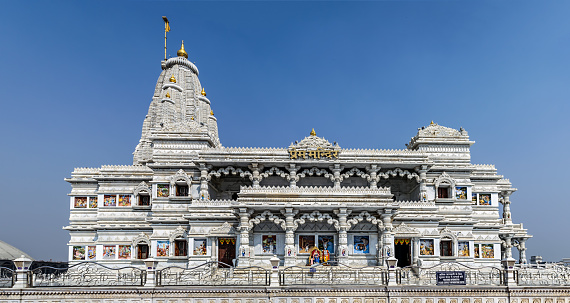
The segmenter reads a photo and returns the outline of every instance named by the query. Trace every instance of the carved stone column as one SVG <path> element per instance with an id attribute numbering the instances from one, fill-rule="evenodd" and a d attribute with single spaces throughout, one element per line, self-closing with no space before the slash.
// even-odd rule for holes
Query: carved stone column
<path id="1" fill-rule="evenodd" d="M 382 219 L 384 227 L 384 231 L 382 235 L 382 264 L 384 264 L 389 257 L 394 257 L 394 234 L 392 231 L 393 227 L 392 222 L 393 210 L 387 209 L 378 211 L 378 212 Z"/>
<path id="2" fill-rule="evenodd" d="M 284 262 L 284 266 L 292 266 L 296 265 L 297 261 L 296 257 L 297 255 L 297 251 L 295 245 L 295 231 L 296 229 L 294 223 L 294 216 L 299 212 L 291 208 L 286 208 L 282 213 L 285 217 L 286 222 L 285 237 L 285 245 Z"/>
<path id="3" fill-rule="evenodd" d="M 384 248 L 383 239 L 385 231 L 385 227 L 383 225 L 381 228 L 379 226 L 378 231 L 377 245 L 376 243 L 377 249 L 377 266 L 384 266 L 383 259 L 384 261 L 383 246 Z"/>
<path id="4" fill-rule="evenodd" d="M 340 188 L 341 181 L 341 177 L 340 174 L 342 170 L 344 167 L 339 164 L 334 164 L 329 167 L 333 173 L 333 178 L 334 188 Z"/>
<path id="5" fill-rule="evenodd" d="M 426 183 L 428 166 L 426 165 L 422 165 L 420 169 L 418 171 L 420 178 L 420 190 L 419 197 L 420 201 L 427 201 L 427 192 Z"/>
<path id="6" fill-rule="evenodd" d="M 250 252 L 249 239 L 250 235 L 249 220 L 250 214 L 246 208 L 239 208 L 240 223 L 239 227 L 240 235 L 240 239 L 239 243 L 240 243 L 238 251 L 238 267 L 245 267 L 250 266 Z"/>
<path id="7" fill-rule="evenodd" d="M 372 189 L 377 189 L 378 177 L 377 173 L 381 168 L 378 166 L 374 164 L 375 165 L 370 165 L 366 167 L 366 170 L 369 176 L 367 179 L 369 183 L 369 187 Z"/>
<path id="8" fill-rule="evenodd" d="M 503 249 L 502 258 L 504 259 L 508 259 L 512 258 L 512 252 L 511 248 L 513 247 L 512 242 L 512 236 L 514 236 L 510 234 L 506 234 L 503 238 Z"/>
<path id="9" fill-rule="evenodd" d="M 503 197 L 502 201 L 503 207 L 503 224 L 513 225 L 512 224 L 512 220 L 511 215 L 510 204 L 511 204 L 509 196 L 512 194 L 512 191 L 503 191 L 501 193 Z"/>
<path id="10" fill-rule="evenodd" d="M 339 244 L 338 243 L 337 260 L 341 263 L 348 264 L 348 257 L 349 253 L 347 237 L 348 226 L 347 221 L 347 216 L 352 212 L 346 209 L 348 208 L 339 208 L 341 209 L 335 210 L 335 214 L 338 216 L 339 220 L 338 240 Z"/>
<path id="11" fill-rule="evenodd" d="M 259 188 L 260 186 L 260 182 L 262 178 L 262 177 L 260 174 L 260 172 L 263 168 L 263 166 L 258 164 L 259 163 L 253 163 L 247 167 L 252 171 L 251 181 L 252 179 L 253 184 L 253 188 Z"/>
<path id="12" fill-rule="evenodd" d="M 202 163 L 200 165 L 200 199 L 205 200 L 209 200 L 210 196 L 209 195 L 208 186 L 208 182 L 210 178 L 208 174 L 209 167 L 206 164 Z"/>
<path id="13" fill-rule="evenodd" d="M 519 264 L 527 264 L 526 251 L 527 247 L 526 249 L 525 243 L 527 239 L 525 238 L 521 238 L 517 240 L 519 240 L 519 244 L 518 248 L 519 252 Z"/>
<path id="14" fill-rule="evenodd" d="M 296 186 L 296 182 L 297 182 L 299 178 L 296 174 L 296 172 L 301 168 L 294 164 L 290 164 L 288 167 L 286 167 L 289 172 L 288 180 L 290 183 L 289 187 L 295 188 Z"/>

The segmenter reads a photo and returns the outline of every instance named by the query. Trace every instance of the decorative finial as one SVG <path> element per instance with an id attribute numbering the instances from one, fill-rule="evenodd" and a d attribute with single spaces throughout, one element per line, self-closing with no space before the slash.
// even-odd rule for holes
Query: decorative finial
<path id="1" fill-rule="evenodd" d="M 316 136 L 316 131 L 315 133 L 314 127 L 310 133 L 311 136 Z"/>
<path id="2" fill-rule="evenodd" d="M 184 41 L 182 40 L 181 48 L 177 51 L 177 56 L 182 56 L 186 58 L 187 60 L 188 56 L 188 55 L 184 48 Z"/>
<path id="3" fill-rule="evenodd" d="M 206 96 L 206 93 L 204 88 L 203 86 L 201 93 L 203 96 Z"/>
<path id="4" fill-rule="evenodd" d="M 210 113 L 213 117 L 214 114 L 212 109 Z"/>
<path id="5" fill-rule="evenodd" d="M 166 98 L 170 98 L 170 95 L 168 91 L 166 94 Z"/>
<path id="6" fill-rule="evenodd" d="M 169 81 L 173 83 L 176 83 L 177 82 L 175 77 L 173 76 L 175 75 L 172 75 Z"/>
<path id="7" fill-rule="evenodd" d="M 191 120 L 194 120 L 194 117 L 192 115 Z"/>
<path id="8" fill-rule="evenodd" d="M 430 124 L 431 125 L 435 125 L 435 122 L 434 124 L 433 119 Z"/>

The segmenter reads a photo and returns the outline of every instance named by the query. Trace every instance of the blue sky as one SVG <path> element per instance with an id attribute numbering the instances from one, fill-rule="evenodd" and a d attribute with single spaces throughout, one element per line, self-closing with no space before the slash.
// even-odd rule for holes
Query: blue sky
<path id="1" fill-rule="evenodd" d="M 522 222 L 534 237 L 527 243 L 528 255 L 540 255 L 553 262 L 570 256 L 570 243 L 566 223 L 570 209 L 566 174 L 570 170 L 569 151 L 570 49 L 569 1 L 311 1 L 210 1 L 0 1 L 0 86 L 1 96 L 0 127 L 4 135 L 0 156 L 4 161 L 0 173 L 0 181 L 5 189 L 0 197 L 0 238 L 39 259 L 66 260 L 68 233 L 60 228 L 68 224 L 70 185 L 63 181 L 75 167 L 95 167 L 107 164 L 130 164 L 163 59 L 163 14 L 170 18 L 172 31 L 168 35 L 168 53 L 174 56 L 183 39 L 191 61 L 196 63 L 219 124 L 219 133 L 223 146 L 284 147 L 305 137 L 314 127 L 318 135 L 347 148 L 402 148 L 421 126 L 434 122 L 454 128 L 464 127 L 476 143 L 472 148 L 472 163 L 492 164 L 519 189 L 511 198 L 514 222 Z"/>

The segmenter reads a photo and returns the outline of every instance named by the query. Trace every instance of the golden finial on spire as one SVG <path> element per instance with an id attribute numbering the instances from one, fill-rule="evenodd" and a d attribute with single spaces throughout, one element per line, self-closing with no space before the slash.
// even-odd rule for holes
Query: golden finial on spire
<path id="1" fill-rule="evenodd" d="M 430 124 L 430 125 L 434 125 L 435 123 L 434 124 L 433 119 Z"/>
<path id="2" fill-rule="evenodd" d="M 210 113 L 213 117 L 214 114 L 212 109 Z"/>
<path id="3" fill-rule="evenodd" d="M 316 131 L 315 133 L 314 127 L 310 133 L 311 136 L 316 136 Z"/>
<path id="4" fill-rule="evenodd" d="M 177 51 L 177 56 L 182 56 L 186 58 L 187 60 L 188 56 L 188 55 L 184 48 L 184 41 L 182 40 L 181 48 Z"/>
<path id="5" fill-rule="evenodd" d="M 206 93 L 204 88 L 203 86 L 201 93 L 203 96 L 206 96 Z"/>
<path id="6" fill-rule="evenodd" d="M 169 81 L 173 83 L 176 83 L 177 82 L 175 77 L 173 76 L 175 75 L 172 75 Z"/>
<path id="7" fill-rule="evenodd" d="M 170 98 L 170 95 L 168 91 L 167 90 L 166 97 L 166 98 Z"/>
<path id="8" fill-rule="evenodd" d="M 194 120 L 194 117 L 192 115 L 191 120 Z"/>

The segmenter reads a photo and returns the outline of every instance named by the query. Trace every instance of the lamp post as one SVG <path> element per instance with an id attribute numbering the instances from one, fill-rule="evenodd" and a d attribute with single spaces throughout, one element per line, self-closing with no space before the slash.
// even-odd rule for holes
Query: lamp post
<path id="1" fill-rule="evenodd" d="M 13 287 L 14 288 L 25 288 L 29 287 L 28 282 L 28 276 L 29 268 L 31 264 L 33 261 L 23 255 L 21 257 L 14 260 L 13 261 L 16 267 L 16 281 Z"/>

